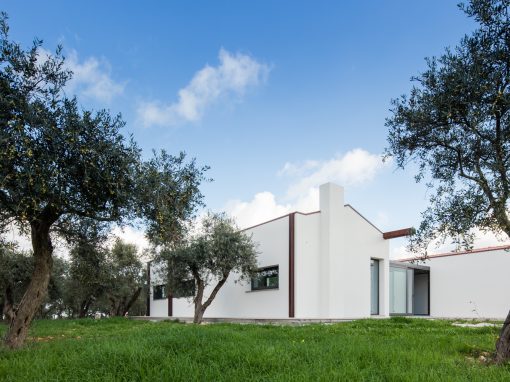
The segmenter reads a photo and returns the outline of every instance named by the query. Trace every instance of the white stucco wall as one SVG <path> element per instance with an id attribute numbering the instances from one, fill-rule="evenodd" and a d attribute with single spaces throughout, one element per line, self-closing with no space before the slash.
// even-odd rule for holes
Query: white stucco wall
<path id="1" fill-rule="evenodd" d="M 253 239 L 258 245 L 258 265 L 262 267 L 279 265 L 279 289 L 252 291 L 250 283 L 236 283 L 237 278 L 235 274 L 231 274 L 225 284 L 220 290 L 209 308 L 205 312 L 204 317 L 258 318 L 288 318 L 288 276 L 289 272 L 288 265 L 289 241 L 289 218 L 287 216 L 253 228 L 246 231 L 247 234 L 251 234 Z M 173 298 L 173 317 L 193 317 L 193 305 L 189 298 Z M 153 301 L 151 308 L 151 316 L 159 315 L 167 316 L 167 306 L 166 301 Z M 209 286 L 206 290 L 205 296 L 207 297 L 213 286 Z"/>
<path id="2" fill-rule="evenodd" d="M 504 319 L 510 308 L 510 278 L 508 274 L 510 267 L 510 252 L 503 250 L 492 251 L 433 258 L 424 263 L 430 267 L 430 302 L 431 316 L 440 317 L 481 318 L 495 318 Z"/>
<path id="3" fill-rule="evenodd" d="M 380 260 L 379 285 L 379 315 L 387 315 L 389 310 L 389 247 L 379 231 L 349 206 L 344 206 L 343 187 L 328 183 L 320 188 L 320 212 L 310 214 L 294 213 L 294 318 L 357 318 L 370 316 L 371 291 L 370 264 L 372 258 Z M 251 228 L 246 231 L 258 245 L 258 267 L 279 266 L 279 289 L 252 291 L 249 283 L 241 284 L 236 282 L 236 275 L 231 274 L 228 280 L 205 313 L 205 317 L 262 318 L 289 318 L 289 215 Z M 185 298 L 173 298 L 173 317 L 191 317 L 193 313 L 193 306 L 190 300 Z M 166 300 L 154 301 L 151 297 L 151 316 L 167 316 L 167 304 Z M 207 296 L 213 285 L 206 290 Z M 153 277 L 153 286 L 158 284 Z"/>
<path id="4" fill-rule="evenodd" d="M 381 232 L 369 223 L 350 206 L 344 206 L 344 212 L 347 223 L 345 227 L 346 232 L 345 239 L 343 270 L 341 274 L 343 290 L 344 308 L 345 317 L 370 317 L 370 294 L 370 262 L 371 258 L 379 260 L 379 315 L 389 315 L 389 242 L 383 239 Z"/>
<path id="5" fill-rule="evenodd" d="M 351 318 L 370 317 L 370 270 L 371 258 L 378 259 L 380 268 L 379 279 L 379 315 L 388 315 L 389 309 L 389 243 L 382 238 L 382 233 L 365 219 L 351 207 L 344 204 L 344 188 L 334 184 L 328 183 L 320 186 L 319 246 L 320 250 L 319 279 L 319 313 L 320 317 L 339 318 Z"/>
<path id="6" fill-rule="evenodd" d="M 167 299 L 162 299 L 154 300 L 153 291 L 153 286 L 165 284 L 164 279 L 164 275 L 161 275 L 160 268 L 157 264 L 151 263 L 150 268 L 150 277 L 151 281 L 150 296 L 150 316 L 163 317 L 167 316 L 168 310 L 168 303 Z"/>
<path id="7" fill-rule="evenodd" d="M 321 318 L 319 303 L 321 272 L 319 260 L 320 246 L 319 240 L 320 213 L 316 213 L 307 215 L 296 213 L 295 216 L 295 318 Z"/>

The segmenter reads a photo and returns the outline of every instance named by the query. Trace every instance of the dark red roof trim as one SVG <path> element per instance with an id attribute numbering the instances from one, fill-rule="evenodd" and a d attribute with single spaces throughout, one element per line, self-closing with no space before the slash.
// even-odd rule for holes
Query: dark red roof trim
<path id="1" fill-rule="evenodd" d="M 499 246 L 494 246 L 479 248 L 471 250 L 462 251 L 456 252 L 450 252 L 437 254 L 433 254 L 426 257 L 414 257 L 402 259 L 398 259 L 397 261 L 401 262 L 421 260 L 425 260 L 429 259 L 454 256 L 470 254 L 495 251 L 500 250 L 510 250 L 510 244 L 507 244 Z"/>
<path id="2" fill-rule="evenodd" d="M 241 231 L 244 231 L 249 230 L 254 228 L 283 218 L 288 217 L 292 214 L 309 215 L 320 213 L 320 211 L 316 211 L 308 213 L 301 212 L 297 211 L 291 213 L 289 213 L 261 223 L 245 228 Z"/>
<path id="3" fill-rule="evenodd" d="M 415 229 L 413 228 L 407 228 L 403 229 L 397 230 L 383 233 L 383 237 L 385 240 L 402 237 L 413 235 L 415 233 Z"/>

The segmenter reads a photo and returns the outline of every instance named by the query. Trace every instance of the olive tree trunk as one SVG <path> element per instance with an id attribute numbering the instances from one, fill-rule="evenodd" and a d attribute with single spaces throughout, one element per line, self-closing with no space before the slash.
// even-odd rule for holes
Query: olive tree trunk
<path id="1" fill-rule="evenodd" d="M 496 357 L 495 359 L 496 363 L 504 363 L 510 359 L 510 310 L 500 332 L 499 338 L 496 343 Z"/>
<path id="2" fill-rule="evenodd" d="M 205 302 L 202 302 L 204 293 L 205 285 L 203 281 L 199 277 L 197 280 L 195 275 L 195 279 L 197 287 L 197 293 L 194 299 L 195 307 L 193 323 L 198 324 L 202 322 L 204 314 L 206 310 L 210 305 L 216 296 L 221 287 L 225 284 L 229 274 L 227 273 L 220 279 L 214 288 L 209 297 Z"/>
<path id="3" fill-rule="evenodd" d="M 20 303 L 15 310 L 5 337 L 5 342 L 6 346 L 12 349 L 18 348 L 22 346 L 27 336 L 30 325 L 34 317 L 44 300 L 46 295 L 50 277 L 52 265 L 52 253 L 53 249 L 49 232 L 50 224 L 39 221 L 31 222 L 31 235 L 35 264 L 31 280 Z"/>
<path id="4" fill-rule="evenodd" d="M 124 308 L 123 314 L 122 315 L 124 316 L 129 313 L 129 311 L 133 305 L 139 297 L 142 291 L 142 287 L 138 287 L 131 297 L 131 298 L 127 303 Z"/>
<path id="5" fill-rule="evenodd" d="M 92 299 L 93 298 L 89 297 L 82 301 L 82 302 L 80 305 L 79 314 L 79 318 L 85 318 L 87 315 L 89 311 L 91 303 L 92 303 Z"/>

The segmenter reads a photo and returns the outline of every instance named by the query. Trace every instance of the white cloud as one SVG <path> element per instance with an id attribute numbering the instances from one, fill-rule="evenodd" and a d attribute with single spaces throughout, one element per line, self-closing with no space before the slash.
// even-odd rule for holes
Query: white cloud
<path id="1" fill-rule="evenodd" d="M 383 163 L 380 155 L 372 154 L 362 149 L 354 149 L 342 155 L 338 155 L 331 159 L 323 161 L 311 160 L 300 163 L 286 163 L 277 175 L 286 176 L 293 179 L 288 188 L 282 202 L 278 202 L 276 196 L 270 192 L 265 191 L 256 194 L 251 201 L 232 200 L 225 205 L 226 212 L 235 218 L 240 227 L 244 228 L 294 211 L 309 212 L 317 211 L 319 207 L 319 186 L 324 183 L 335 182 L 349 186 L 353 186 L 368 182 L 374 178 L 378 171 L 385 167 L 388 163 Z M 380 220 L 384 220 L 385 216 L 380 216 Z"/>
<path id="2" fill-rule="evenodd" d="M 77 52 L 73 49 L 66 58 L 65 64 L 68 69 L 72 70 L 73 76 L 66 87 L 66 91 L 73 93 L 77 93 L 83 96 L 94 99 L 101 102 L 109 103 L 116 96 L 121 95 L 124 91 L 125 83 L 119 83 L 112 79 L 111 74 L 111 66 L 107 60 L 103 58 L 99 59 L 95 57 L 90 57 L 82 62 L 79 61 Z"/>
<path id="3" fill-rule="evenodd" d="M 237 223 L 242 229 L 288 213 L 292 207 L 290 205 L 281 205 L 277 203 L 274 195 L 270 192 L 265 191 L 256 194 L 251 201 L 245 202 L 238 200 L 232 200 L 228 202 L 225 208 L 226 212 L 231 216 L 234 217 Z"/>
<path id="4" fill-rule="evenodd" d="M 73 71 L 72 79 L 66 84 L 65 91 L 71 95 L 79 95 L 99 102 L 108 103 L 116 96 L 121 95 L 124 91 L 125 83 L 116 82 L 111 76 L 111 66 L 108 61 L 104 58 L 99 59 L 92 56 L 81 62 L 78 57 L 78 53 L 74 50 L 71 50 L 64 61 L 64 68 Z M 53 53 L 43 48 L 39 48 L 39 53 L 38 62 L 41 63 L 49 56 Z"/>
<path id="5" fill-rule="evenodd" d="M 286 204 L 279 204 L 274 194 L 270 192 L 266 191 L 258 193 L 254 196 L 252 200 L 245 202 L 238 200 L 232 200 L 227 203 L 224 209 L 227 213 L 235 219 L 240 228 L 246 228 L 287 214 L 294 211 L 307 212 L 313 212 L 319 209 L 319 188 L 311 188 L 308 192 L 291 202 Z"/>
<path id="6" fill-rule="evenodd" d="M 279 174 L 286 175 L 300 175 L 302 178 L 288 188 L 287 197 L 292 199 L 304 194 L 311 188 L 327 182 L 335 182 L 345 186 L 350 186 L 362 184 L 372 180 L 378 171 L 389 165 L 389 161 L 383 163 L 381 155 L 376 154 L 372 154 L 365 150 L 358 148 L 350 151 L 342 155 L 338 155 L 331 159 L 322 162 L 316 161 L 307 161 L 300 164 L 286 163 Z"/>
<path id="7" fill-rule="evenodd" d="M 141 122 L 144 126 L 159 125 L 173 125 L 180 122 L 194 122 L 200 120 L 207 107 L 222 97 L 231 95 L 242 96 L 248 88 L 256 86 L 264 82 L 269 72 L 269 66 L 259 62 L 247 55 L 239 53 L 231 53 L 221 48 L 219 55 L 219 65 L 215 67 L 207 65 L 196 73 L 187 86 L 178 91 L 178 99 L 175 103 L 166 104 L 158 101 L 141 103 L 138 108 L 138 115 Z"/>

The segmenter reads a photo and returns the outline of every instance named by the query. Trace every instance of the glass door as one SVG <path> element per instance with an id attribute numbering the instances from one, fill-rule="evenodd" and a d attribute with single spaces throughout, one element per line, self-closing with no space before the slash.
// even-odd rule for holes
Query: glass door
<path id="1" fill-rule="evenodd" d="M 379 315 L 379 260 L 371 259 L 371 315 Z"/>
<path id="2" fill-rule="evenodd" d="M 390 267 L 390 314 L 407 314 L 407 273 L 406 269 L 402 268 Z"/>

